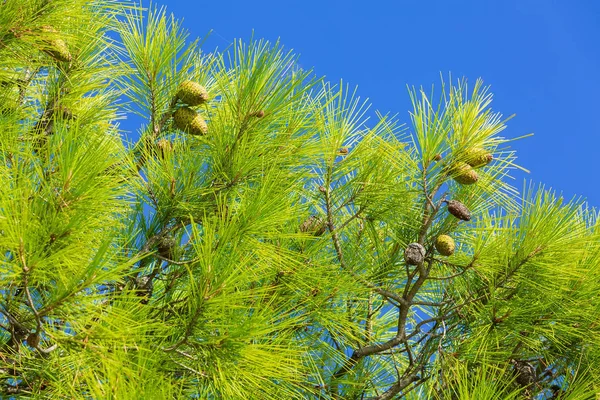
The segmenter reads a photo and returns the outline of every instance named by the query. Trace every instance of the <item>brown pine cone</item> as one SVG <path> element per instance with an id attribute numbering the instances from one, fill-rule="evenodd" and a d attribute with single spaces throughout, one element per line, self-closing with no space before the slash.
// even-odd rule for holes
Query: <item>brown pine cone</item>
<path id="1" fill-rule="evenodd" d="M 300 226 L 300 231 L 304 233 L 311 233 L 315 236 L 319 236 L 323 235 L 326 230 L 326 224 L 324 219 L 316 215 L 312 215 L 303 222 Z"/>
<path id="2" fill-rule="evenodd" d="M 423 263 L 426 254 L 426 250 L 421 244 L 417 243 L 410 243 L 405 250 L 404 255 L 405 262 L 409 265 L 418 265 Z"/>
<path id="3" fill-rule="evenodd" d="M 458 201 L 454 200 L 445 201 L 447 204 L 447 208 L 450 214 L 461 220 L 465 221 L 469 221 L 471 218 L 471 214 L 469 210 L 465 205 Z"/>

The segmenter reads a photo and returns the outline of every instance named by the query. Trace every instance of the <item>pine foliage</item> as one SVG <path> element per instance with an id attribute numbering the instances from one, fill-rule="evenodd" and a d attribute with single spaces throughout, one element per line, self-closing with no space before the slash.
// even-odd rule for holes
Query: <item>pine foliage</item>
<path id="1" fill-rule="evenodd" d="M 368 105 L 346 83 L 330 84 L 298 66 L 297 57 L 279 44 L 259 40 L 237 41 L 225 52 L 203 53 L 199 41 L 190 41 L 180 22 L 161 8 L 143 8 L 111 0 L 17 0 L 0 3 L 0 398 L 152 399 L 191 398 L 214 399 L 593 399 L 600 390 L 600 228 L 597 212 L 580 199 L 566 200 L 553 191 L 530 183 L 520 191 L 508 183 L 517 158 L 504 135 L 507 120 L 491 109 L 492 95 L 479 79 L 471 88 L 465 79 L 443 84 L 438 93 L 409 88 L 413 106 L 408 127 L 388 115 L 367 124 Z M 193 135 L 173 118 L 179 110 L 202 126 L 202 134 Z M 404 250 L 417 244 L 425 248 L 424 262 L 406 263 Z M 140 122 L 138 133 L 122 132 L 118 122 L 126 116 Z M 201 93 L 202 101 L 182 102 L 182 84 Z M 441 254 L 436 239 L 446 240 Z"/>

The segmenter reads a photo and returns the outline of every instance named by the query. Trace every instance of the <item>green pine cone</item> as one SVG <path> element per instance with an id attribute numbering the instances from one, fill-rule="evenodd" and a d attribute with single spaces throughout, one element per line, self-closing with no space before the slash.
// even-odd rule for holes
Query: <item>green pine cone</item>
<path id="1" fill-rule="evenodd" d="M 445 235 L 441 235 L 436 238 L 435 246 L 436 250 L 442 255 L 449 256 L 453 254 L 455 250 L 455 243 L 451 236 Z"/>
<path id="2" fill-rule="evenodd" d="M 65 62 L 70 62 L 72 58 L 67 45 L 65 41 L 59 38 L 53 38 L 45 41 L 46 44 L 42 50 L 49 55 L 58 61 Z M 51 26 L 46 26 L 42 27 L 42 32 L 53 34 L 57 33 L 56 29 Z"/>
<path id="3" fill-rule="evenodd" d="M 206 135 L 208 132 L 208 127 L 202 116 L 189 107 L 182 107 L 177 110 L 173 115 L 174 123 L 177 128 L 183 131 L 192 135 Z"/>
<path id="4" fill-rule="evenodd" d="M 474 148 L 468 150 L 465 155 L 465 162 L 471 166 L 471 167 L 476 168 L 482 167 L 490 163 L 493 159 L 493 155 L 489 152 L 483 148 L 478 147 Z"/>
<path id="5" fill-rule="evenodd" d="M 65 42 L 61 39 L 55 39 L 48 42 L 49 46 L 44 51 L 52 57 L 59 61 L 63 62 L 67 62 L 71 61 L 71 55 L 67 46 Z"/>
<path id="6" fill-rule="evenodd" d="M 189 106 L 196 106 L 205 103 L 208 99 L 208 93 L 206 89 L 198 83 L 191 81 L 185 81 L 179 86 L 177 94 L 177 98 Z"/>
<path id="7" fill-rule="evenodd" d="M 453 179 L 460 184 L 467 185 L 473 184 L 477 182 L 479 178 L 476 172 L 469 164 L 462 162 L 458 162 L 452 167 L 453 173 Z"/>

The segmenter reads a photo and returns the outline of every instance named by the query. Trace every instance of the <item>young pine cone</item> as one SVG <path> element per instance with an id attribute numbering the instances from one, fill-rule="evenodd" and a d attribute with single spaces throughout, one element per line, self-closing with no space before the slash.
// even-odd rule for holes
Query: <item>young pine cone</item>
<path id="1" fill-rule="evenodd" d="M 477 182 L 479 178 L 477 172 L 468 164 L 464 162 L 459 162 L 454 165 L 452 169 L 453 173 L 453 179 L 458 183 L 464 185 L 469 185 L 473 184 Z"/>
<path id="2" fill-rule="evenodd" d="M 70 62 L 72 58 L 71 54 L 65 41 L 59 38 L 54 38 L 45 41 L 45 45 L 42 50 L 49 55 L 58 61 L 65 62 Z M 43 32 L 53 34 L 57 33 L 56 29 L 50 26 L 44 26 L 42 29 Z"/>
<path id="3" fill-rule="evenodd" d="M 423 263 L 426 254 L 426 250 L 421 244 L 417 243 L 410 243 L 405 250 L 404 255 L 405 262 L 409 265 L 418 265 Z"/>
<path id="4" fill-rule="evenodd" d="M 176 96 L 181 101 L 189 106 L 196 106 L 205 103 L 208 99 L 208 93 L 206 89 L 198 83 L 191 81 L 186 81 L 181 83 L 178 89 Z"/>
<path id="5" fill-rule="evenodd" d="M 447 208 L 450 214 L 461 220 L 465 221 L 469 221 L 471 218 L 471 214 L 469 210 L 465 205 L 458 201 L 454 200 L 445 201 L 447 204 Z"/>
<path id="6" fill-rule="evenodd" d="M 260 110 L 250 114 L 253 116 L 260 119 L 261 117 L 262 119 L 265 115 L 265 111 L 264 110 Z"/>
<path id="7" fill-rule="evenodd" d="M 208 127 L 201 115 L 197 113 L 192 109 L 188 107 L 181 107 L 174 112 L 173 117 L 174 125 L 179 129 L 183 131 L 192 135 L 206 135 L 208 132 Z"/>
<path id="8" fill-rule="evenodd" d="M 323 235 L 326 230 L 326 224 L 323 218 L 315 215 L 312 215 L 305 220 L 300 226 L 300 231 L 304 233 L 311 233 L 315 236 L 319 236 Z"/>
<path id="9" fill-rule="evenodd" d="M 467 151 L 464 158 L 465 162 L 471 166 L 471 167 L 476 168 L 482 167 L 490 163 L 493 159 L 493 155 L 485 149 L 478 147 L 471 149 Z"/>
<path id="10" fill-rule="evenodd" d="M 455 243 L 452 237 L 445 235 L 441 235 L 436 238 L 435 246 L 436 250 L 442 255 L 449 256 L 453 254 L 455 250 Z"/>

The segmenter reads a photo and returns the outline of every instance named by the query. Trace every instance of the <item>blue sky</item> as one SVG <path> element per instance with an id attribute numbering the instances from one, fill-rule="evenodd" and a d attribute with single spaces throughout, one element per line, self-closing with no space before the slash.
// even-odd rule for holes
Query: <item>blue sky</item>
<path id="1" fill-rule="evenodd" d="M 597 155 L 600 143 L 600 0 L 576 0 L 566 1 L 538 0 L 450 1 L 446 0 L 348 1 L 224 1 L 202 2 L 178 0 L 157 0 L 155 4 L 164 5 L 179 18 L 184 18 L 184 25 L 195 38 L 214 30 L 204 46 L 207 50 L 227 47 L 234 38 L 248 39 L 252 35 L 274 41 L 280 38 L 283 45 L 299 54 L 301 66 L 336 83 L 340 79 L 358 87 L 358 93 L 372 102 L 372 109 L 398 115 L 401 121 L 408 123 L 410 106 L 406 85 L 426 86 L 439 85 L 440 74 L 466 78 L 472 83 L 480 76 L 496 96 L 492 107 L 506 116 L 516 114 L 503 135 L 514 138 L 532 132 L 535 136 L 514 143 L 519 164 L 530 170 L 530 174 L 515 174 L 515 186 L 522 189 L 523 179 L 531 179 L 563 193 L 566 198 L 581 194 L 593 207 L 600 207 L 600 169 Z"/>

